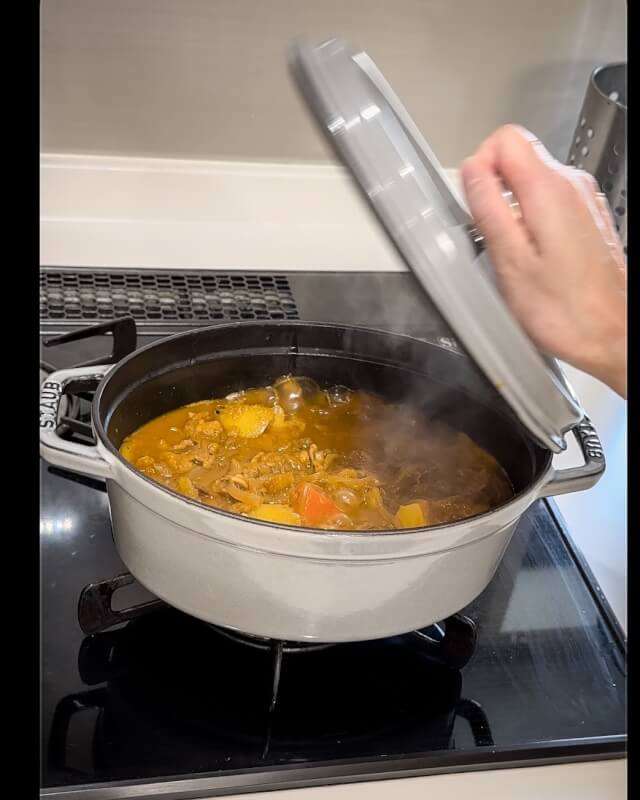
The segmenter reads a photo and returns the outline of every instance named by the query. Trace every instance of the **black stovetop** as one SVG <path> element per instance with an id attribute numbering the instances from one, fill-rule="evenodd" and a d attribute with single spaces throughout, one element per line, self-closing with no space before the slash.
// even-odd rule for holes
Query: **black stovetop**
<path id="1" fill-rule="evenodd" d="M 41 464 L 42 653 L 42 794 L 70 798 L 173 797 L 208 797 L 246 791 L 438 772 L 620 756 L 626 745 L 624 640 L 590 573 L 576 553 L 553 504 L 539 501 L 523 518 L 491 584 L 463 613 L 478 625 L 473 657 L 460 669 L 435 657 L 415 635 L 284 654 L 277 704 L 271 712 L 272 653 L 237 643 L 201 622 L 170 608 L 161 608 L 118 627 L 85 636 L 78 624 L 78 599 L 85 586 L 126 572 L 111 538 L 107 498 L 103 485 L 60 472 Z M 289 287 L 299 318 L 351 322 L 404 331 L 427 330 L 427 336 L 447 335 L 420 297 L 408 275 L 376 275 L 373 285 L 366 276 L 308 274 L 289 275 Z M 44 349 L 42 358 L 57 368 L 102 356 L 109 348 L 104 336 Z M 155 320 L 138 329 L 138 345 L 176 329 L 170 319 Z M 43 319 L 43 339 L 52 331 L 73 330 L 83 320 L 54 318 Z M 402 303 L 412 311 L 399 317 L 396 312 Z"/>

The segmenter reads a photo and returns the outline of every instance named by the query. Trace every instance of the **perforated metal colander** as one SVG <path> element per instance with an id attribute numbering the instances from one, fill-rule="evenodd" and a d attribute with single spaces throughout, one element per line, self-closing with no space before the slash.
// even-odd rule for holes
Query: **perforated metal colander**
<path id="1" fill-rule="evenodd" d="M 599 67 L 592 73 L 568 156 L 568 163 L 592 174 L 598 182 L 610 205 L 626 253 L 627 243 L 627 63 L 617 63 Z"/>

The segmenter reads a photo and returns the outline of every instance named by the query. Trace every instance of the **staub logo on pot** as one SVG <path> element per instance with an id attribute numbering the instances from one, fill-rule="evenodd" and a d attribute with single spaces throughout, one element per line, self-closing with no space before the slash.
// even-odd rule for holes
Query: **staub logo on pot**
<path id="1" fill-rule="evenodd" d="M 603 458 L 603 451 L 601 443 L 595 429 L 588 419 L 586 419 L 578 425 L 577 428 L 586 453 L 590 458 L 599 459 Z"/>
<path id="2" fill-rule="evenodd" d="M 42 384 L 40 395 L 40 428 L 55 428 L 57 421 L 57 409 L 58 409 L 62 392 L 62 387 L 60 383 L 52 381 L 47 381 Z"/>

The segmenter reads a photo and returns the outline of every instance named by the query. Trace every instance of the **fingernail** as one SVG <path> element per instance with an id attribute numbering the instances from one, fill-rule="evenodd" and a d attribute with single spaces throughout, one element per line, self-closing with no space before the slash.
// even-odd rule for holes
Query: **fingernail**
<path id="1" fill-rule="evenodd" d="M 537 136 L 533 133 L 523 126 L 519 124 L 513 123 L 510 127 L 517 133 L 531 143 L 535 143 L 540 141 Z"/>

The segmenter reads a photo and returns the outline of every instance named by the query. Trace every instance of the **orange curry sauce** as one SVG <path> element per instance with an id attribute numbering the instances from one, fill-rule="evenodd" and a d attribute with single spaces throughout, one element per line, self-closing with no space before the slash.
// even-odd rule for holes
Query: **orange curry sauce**
<path id="1" fill-rule="evenodd" d="M 456 432 L 441 422 L 430 420 L 412 406 L 391 404 L 373 395 L 340 387 L 322 390 L 310 379 L 285 376 L 268 387 L 241 392 L 220 400 L 207 400 L 184 406 L 150 421 L 125 439 L 119 451 L 128 461 L 152 480 L 202 503 L 259 520 L 322 529 L 363 531 L 405 529 L 451 522 L 483 513 L 511 498 L 512 486 L 499 463 L 465 434 Z"/>

